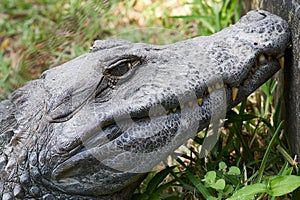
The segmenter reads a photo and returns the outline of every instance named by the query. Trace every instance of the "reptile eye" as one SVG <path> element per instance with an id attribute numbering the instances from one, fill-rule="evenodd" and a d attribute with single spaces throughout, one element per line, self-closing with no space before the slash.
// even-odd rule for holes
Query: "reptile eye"
<path id="1" fill-rule="evenodd" d="M 131 63 L 129 62 L 125 62 L 118 64 L 119 65 L 113 67 L 113 68 L 107 70 L 107 73 L 110 75 L 120 77 L 118 76 L 123 76 L 125 74 L 129 71 L 131 67 Z"/>
<path id="2" fill-rule="evenodd" d="M 121 60 L 115 63 L 108 68 L 104 70 L 104 75 L 109 76 L 117 77 L 121 77 L 125 75 L 128 72 L 134 67 L 140 63 L 140 60 L 138 59 L 133 59 L 131 60 Z"/>

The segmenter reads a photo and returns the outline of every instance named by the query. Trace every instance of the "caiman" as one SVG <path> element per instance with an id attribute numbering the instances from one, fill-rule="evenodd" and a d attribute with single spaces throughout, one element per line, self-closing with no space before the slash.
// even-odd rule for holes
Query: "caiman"
<path id="1" fill-rule="evenodd" d="M 213 35 L 197 37 L 167 45 L 154 45 L 115 39 L 95 42 L 90 51 L 64 64 L 46 71 L 37 79 L 16 90 L 8 99 L 0 102 L 0 167 L 1 173 L 0 192 L 2 200 L 19 199 L 128 199 L 149 171 L 157 164 L 200 130 L 244 99 L 277 72 L 284 63 L 284 52 L 290 41 L 290 33 L 288 25 L 284 20 L 266 11 L 259 10 L 250 12 L 233 25 Z"/>

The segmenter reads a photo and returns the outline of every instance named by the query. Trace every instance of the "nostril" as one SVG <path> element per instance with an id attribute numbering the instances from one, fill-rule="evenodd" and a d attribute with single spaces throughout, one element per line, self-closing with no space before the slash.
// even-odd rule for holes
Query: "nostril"
<path id="1" fill-rule="evenodd" d="M 258 11 L 259 13 L 260 14 L 265 17 L 267 17 L 267 16 L 264 12 L 260 11 Z"/>
<path id="2" fill-rule="evenodd" d="M 264 19 L 268 16 L 268 12 L 266 12 L 262 10 L 254 10 L 256 11 L 252 11 L 248 12 L 245 18 L 242 18 L 242 21 L 245 21 L 246 23 L 253 22 L 257 22 Z"/>

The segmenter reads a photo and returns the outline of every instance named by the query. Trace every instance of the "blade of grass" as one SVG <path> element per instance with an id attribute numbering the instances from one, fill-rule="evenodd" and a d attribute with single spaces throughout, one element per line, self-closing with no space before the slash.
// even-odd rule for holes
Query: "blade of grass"
<path id="1" fill-rule="evenodd" d="M 213 197 L 209 192 L 206 187 L 202 184 L 201 180 L 196 178 L 191 172 L 187 171 L 186 173 L 187 177 L 197 189 L 203 196 L 206 199 Z"/>
<path id="2" fill-rule="evenodd" d="M 155 192 L 155 191 L 158 186 L 170 173 L 174 168 L 175 166 L 171 167 L 169 167 L 163 170 L 158 173 L 152 178 L 148 184 L 147 189 L 146 187 L 146 192 L 150 194 Z"/>
<path id="3" fill-rule="evenodd" d="M 263 172 L 266 166 L 267 161 L 272 148 L 275 143 L 276 140 L 283 126 L 283 121 L 282 121 L 277 128 L 267 148 L 265 153 L 260 167 L 258 172 L 259 172 L 256 183 L 260 183 L 262 179 L 263 176 Z"/>

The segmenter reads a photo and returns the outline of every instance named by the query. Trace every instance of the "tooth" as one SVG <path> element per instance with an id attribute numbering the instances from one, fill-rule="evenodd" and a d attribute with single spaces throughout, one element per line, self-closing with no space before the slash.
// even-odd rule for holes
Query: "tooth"
<path id="1" fill-rule="evenodd" d="M 207 95 L 208 94 L 208 90 L 206 89 L 203 94 L 203 95 Z"/>
<path id="2" fill-rule="evenodd" d="M 172 111 L 174 113 L 176 113 L 177 109 L 175 108 L 173 108 Z"/>
<path id="3" fill-rule="evenodd" d="M 259 64 L 265 64 L 267 61 L 264 55 L 262 54 L 260 54 L 258 60 L 259 58 Z"/>
<path id="4" fill-rule="evenodd" d="M 284 66 L 284 56 L 283 56 L 279 58 L 278 59 L 281 69 L 282 68 L 283 70 Z"/>
<path id="5" fill-rule="evenodd" d="M 170 110 L 166 110 L 166 115 L 168 115 L 172 112 Z"/>
<path id="6" fill-rule="evenodd" d="M 189 103 L 188 101 L 188 106 L 191 107 L 193 106 L 193 102 L 191 100 Z"/>
<path id="7" fill-rule="evenodd" d="M 198 105 L 201 106 L 202 106 L 203 102 L 203 100 L 204 99 L 200 98 L 198 100 Z"/>
<path id="8" fill-rule="evenodd" d="M 208 93 L 211 93 L 212 91 L 212 87 L 208 87 Z"/>
<path id="9" fill-rule="evenodd" d="M 215 86 L 216 89 L 218 89 L 222 88 L 222 85 L 220 83 L 216 83 Z"/>
<path id="10" fill-rule="evenodd" d="M 238 94 L 238 90 L 240 90 L 236 87 L 235 86 L 232 90 L 232 97 L 233 101 L 235 101 Z"/>

